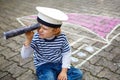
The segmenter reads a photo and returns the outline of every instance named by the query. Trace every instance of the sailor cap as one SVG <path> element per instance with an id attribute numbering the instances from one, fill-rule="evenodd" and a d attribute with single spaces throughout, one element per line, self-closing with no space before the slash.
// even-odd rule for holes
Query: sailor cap
<path id="1" fill-rule="evenodd" d="M 68 20 L 68 16 L 63 12 L 57 9 L 45 7 L 36 7 L 36 8 L 38 12 L 37 21 L 40 23 L 49 27 L 58 28 L 56 27 L 61 27 L 63 21 L 64 21 Z"/>

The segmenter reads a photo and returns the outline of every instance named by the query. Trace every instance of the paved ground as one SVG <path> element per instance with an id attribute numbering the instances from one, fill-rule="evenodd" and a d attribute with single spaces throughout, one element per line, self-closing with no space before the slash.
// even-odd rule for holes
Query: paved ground
<path id="1" fill-rule="evenodd" d="M 30 58 L 26 60 L 22 60 L 20 56 L 20 50 L 24 41 L 24 35 L 18 36 L 7 40 L 3 39 L 3 32 L 13 29 L 18 28 L 21 26 L 17 21 L 16 18 L 19 17 L 31 15 L 37 13 L 36 9 L 35 11 L 35 6 L 44 6 L 56 8 L 62 10 L 67 13 L 79 13 L 106 16 L 118 18 L 116 17 L 120 17 L 120 10 L 119 5 L 120 1 L 118 0 L 70 0 L 72 1 L 68 0 L 26 0 L 22 1 L 18 0 L 0 0 L 0 80 L 36 80 L 35 72 L 32 58 Z M 120 80 L 120 36 L 117 36 L 113 41 L 106 43 L 99 38 L 95 35 L 78 26 L 69 24 L 65 24 L 62 29 L 67 35 L 68 37 L 73 50 L 73 65 L 74 65 L 79 68 L 84 72 L 84 76 L 83 80 Z M 112 37 L 120 32 L 120 28 L 117 28 L 113 33 L 111 37 Z M 88 49 L 84 49 L 89 46 L 90 44 L 94 50 L 93 52 L 89 51 Z M 79 59 L 78 61 L 76 60 Z"/>

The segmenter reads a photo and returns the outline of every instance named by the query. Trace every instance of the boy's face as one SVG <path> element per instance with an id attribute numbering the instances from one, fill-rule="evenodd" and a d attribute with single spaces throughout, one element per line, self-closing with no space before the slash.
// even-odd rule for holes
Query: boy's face
<path id="1" fill-rule="evenodd" d="M 54 28 L 49 27 L 44 25 L 41 25 L 41 27 L 37 29 L 37 33 L 38 32 L 40 38 L 45 38 L 43 39 L 47 38 L 50 38 L 54 36 L 55 36 L 53 30 Z"/>

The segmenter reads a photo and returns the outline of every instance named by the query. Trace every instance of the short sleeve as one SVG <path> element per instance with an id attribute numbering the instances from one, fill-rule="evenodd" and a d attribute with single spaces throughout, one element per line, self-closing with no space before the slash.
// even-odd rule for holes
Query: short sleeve
<path id="1" fill-rule="evenodd" d="M 70 51 L 70 46 L 66 36 L 64 36 L 64 38 L 62 48 L 62 53 L 65 53 Z"/>

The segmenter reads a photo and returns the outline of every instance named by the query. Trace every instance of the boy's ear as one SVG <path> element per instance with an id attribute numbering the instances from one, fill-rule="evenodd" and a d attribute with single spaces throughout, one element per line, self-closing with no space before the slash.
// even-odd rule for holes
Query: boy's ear
<path id="1" fill-rule="evenodd" d="M 59 35 L 61 31 L 61 29 L 59 28 L 55 28 L 54 30 L 54 34 L 57 35 Z"/>

